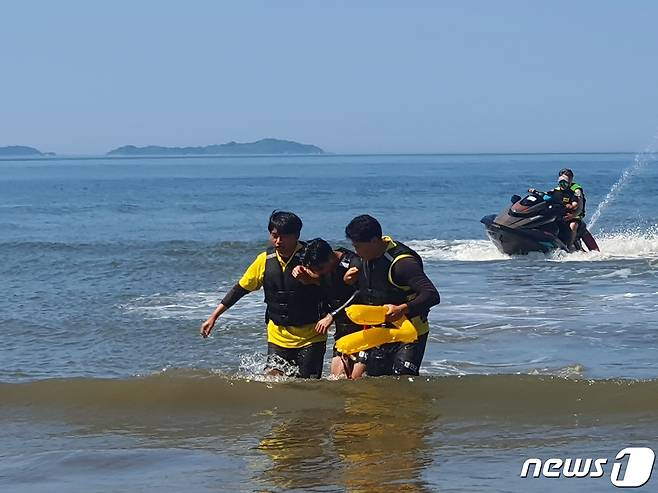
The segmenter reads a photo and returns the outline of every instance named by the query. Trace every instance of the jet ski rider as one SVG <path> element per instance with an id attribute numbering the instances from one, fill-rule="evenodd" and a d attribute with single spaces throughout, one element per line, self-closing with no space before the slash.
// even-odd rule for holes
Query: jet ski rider
<path id="1" fill-rule="evenodd" d="M 545 200 L 552 200 L 565 205 L 566 213 L 562 218 L 561 222 L 568 231 L 568 237 L 566 243 L 569 251 L 573 250 L 579 228 L 585 215 L 585 198 L 582 186 L 573 181 L 574 174 L 572 170 L 568 168 L 562 168 L 558 174 L 558 186 L 543 195 Z M 528 189 L 529 193 L 542 194 L 533 188 Z"/>
<path id="2" fill-rule="evenodd" d="M 547 201 L 554 201 L 563 204 L 567 213 L 557 221 L 560 228 L 559 238 L 565 243 L 565 248 L 570 252 L 574 251 L 578 240 L 578 246 L 581 247 L 580 240 L 589 251 L 601 251 L 595 239 L 588 230 L 584 220 L 586 212 L 586 197 L 583 188 L 580 184 L 573 181 L 574 173 L 570 168 L 562 168 L 558 174 L 559 186 L 548 192 L 541 192 L 533 188 L 529 188 L 528 192 Z"/>

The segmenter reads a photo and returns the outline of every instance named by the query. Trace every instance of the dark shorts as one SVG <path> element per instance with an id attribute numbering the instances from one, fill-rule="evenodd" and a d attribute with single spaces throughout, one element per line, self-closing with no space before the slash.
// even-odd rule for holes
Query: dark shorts
<path id="1" fill-rule="evenodd" d="M 578 217 L 576 218 L 569 218 L 571 219 L 564 218 L 560 221 L 559 226 L 560 229 L 566 231 L 570 231 L 570 227 L 571 223 L 576 223 L 578 224 L 578 228 L 580 229 L 584 223 L 582 219 L 583 218 Z"/>
<path id="2" fill-rule="evenodd" d="M 418 375 L 427 343 L 428 333 L 419 337 L 418 341 L 411 343 L 391 343 L 360 352 L 356 360 L 366 364 L 366 374 L 370 376 L 397 375 Z"/>
<path id="3" fill-rule="evenodd" d="M 326 348 L 326 342 L 322 341 L 300 348 L 285 348 L 272 343 L 268 343 L 268 352 L 265 370 L 277 370 L 288 376 L 303 378 L 321 378 L 322 370 Z"/>

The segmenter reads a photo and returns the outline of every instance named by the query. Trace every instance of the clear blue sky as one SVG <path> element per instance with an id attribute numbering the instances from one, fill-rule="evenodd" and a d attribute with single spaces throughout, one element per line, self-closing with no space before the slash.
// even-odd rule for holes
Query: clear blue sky
<path id="1" fill-rule="evenodd" d="M 198 145 L 276 137 L 316 144 L 332 152 L 488 152 L 640 150 L 658 130 L 658 0 L 621 1 L 348 1 L 69 1 L 0 0 L 0 145 L 34 145 L 43 150 L 67 154 L 103 153 L 122 144 Z"/>

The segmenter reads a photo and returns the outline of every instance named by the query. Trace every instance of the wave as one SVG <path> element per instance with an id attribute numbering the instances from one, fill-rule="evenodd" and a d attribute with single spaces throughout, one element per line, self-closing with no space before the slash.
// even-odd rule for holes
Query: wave
<path id="1" fill-rule="evenodd" d="M 450 240 L 433 239 L 429 240 L 413 240 L 406 242 L 409 246 L 417 251 L 423 259 L 434 261 L 492 261 L 509 260 L 513 257 L 500 253 L 497 249 L 490 241 L 469 239 L 463 240 Z"/>
<path id="2" fill-rule="evenodd" d="M 176 414 L 213 412 L 228 413 L 232 411 L 251 414 L 273 409 L 282 410 L 326 409 L 343 408 L 349 405 L 374 406 L 373 413 L 381 406 L 389 407 L 404 396 L 403 401 L 417 406 L 435 408 L 445 417 L 481 416 L 507 418 L 513 414 L 528 417 L 563 415 L 589 415 L 598 417 L 633 414 L 658 418 L 658 380 L 589 380 L 563 376 L 518 374 L 365 378 L 357 382 L 324 380 L 314 381 L 262 379 L 257 380 L 201 370 L 170 370 L 154 375 L 121 379 L 75 378 L 42 380 L 24 383 L 0 383 L 0 410 L 28 408 L 49 413 L 54 411 L 94 413 L 115 412 Z"/>

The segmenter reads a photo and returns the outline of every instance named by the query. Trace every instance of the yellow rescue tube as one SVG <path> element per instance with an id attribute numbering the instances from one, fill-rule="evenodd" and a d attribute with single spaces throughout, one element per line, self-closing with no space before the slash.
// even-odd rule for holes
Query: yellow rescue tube
<path id="1" fill-rule="evenodd" d="M 339 352 L 346 354 L 352 354 L 388 343 L 397 342 L 411 343 L 418 339 L 418 334 L 416 328 L 405 316 L 393 323 L 397 328 L 386 328 L 378 327 L 368 328 L 342 337 L 336 341 L 336 347 Z M 354 323 L 365 326 L 380 325 L 384 323 L 387 311 L 385 306 L 352 305 L 346 308 L 346 314 Z"/>

